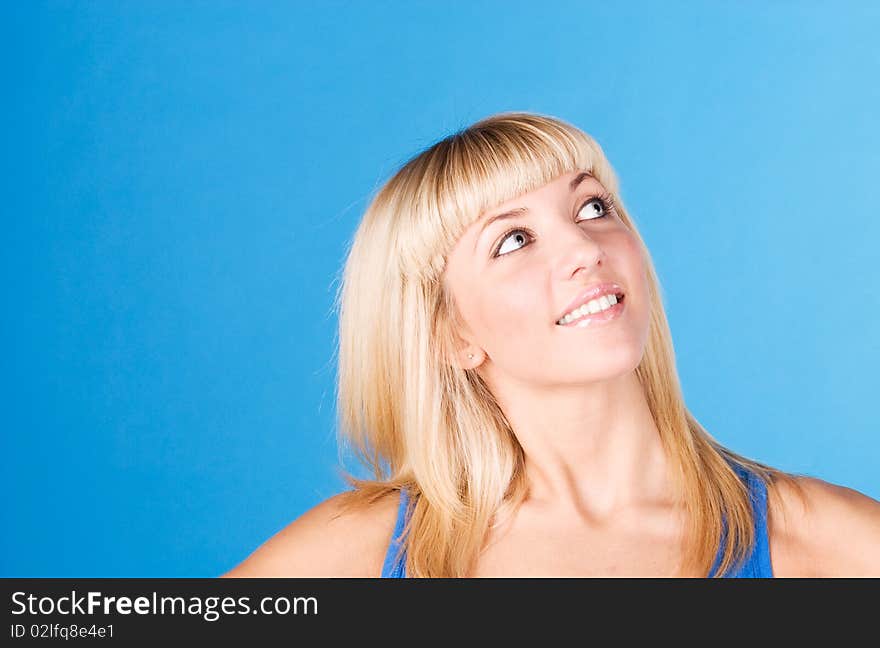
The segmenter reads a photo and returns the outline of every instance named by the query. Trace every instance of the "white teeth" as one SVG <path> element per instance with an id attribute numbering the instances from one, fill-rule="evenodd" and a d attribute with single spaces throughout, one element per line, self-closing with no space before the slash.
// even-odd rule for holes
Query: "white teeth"
<path id="1" fill-rule="evenodd" d="M 560 320 L 556 323 L 563 325 L 580 318 L 588 314 L 594 314 L 606 310 L 619 302 L 614 294 L 608 294 L 596 299 L 592 300 L 567 314 Z"/>

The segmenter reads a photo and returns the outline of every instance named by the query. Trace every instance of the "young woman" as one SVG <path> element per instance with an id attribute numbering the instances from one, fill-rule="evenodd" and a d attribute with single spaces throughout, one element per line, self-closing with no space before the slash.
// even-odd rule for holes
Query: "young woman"
<path id="1" fill-rule="evenodd" d="M 720 446 L 687 410 L 677 376 L 671 336 L 651 258 L 619 194 L 617 177 L 599 145 L 588 135 L 562 120 L 528 113 L 503 113 L 483 120 L 431 146 L 404 165 L 380 190 L 367 210 L 351 245 L 341 287 L 338 409 L 342 434 L 372 471 L 372 480 L 345 475 L 353 489 L 324 501 L 302 515 L 224 576 L 360 577 L 677 576 L 693 577 L 880 576 L 880 503 L 854 490 L 752 461 Z"/>

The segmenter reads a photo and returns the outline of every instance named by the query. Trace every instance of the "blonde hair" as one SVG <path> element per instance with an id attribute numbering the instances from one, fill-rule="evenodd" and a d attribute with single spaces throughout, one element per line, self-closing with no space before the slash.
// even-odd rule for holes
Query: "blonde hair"
<path id="1" fill-rule="evenodd" d="M 520 111 L 493 115 L 439 141 L 409 160 L 381 187 L 369 205 L 351 243 L 337 296 L 339 327 L 337 413 L 341 448 L 348 445 L 373 475 L 365 480 L 343 471 L 343 476 L 354 488 L 345 494 L 349 506 L 365 506 L 392 491 L 407 489 L 412 507 L 401 546 L 406 552 L 406 573 L 413 577 L 464 577 L 471 571 L 494 521 L 513 512 L 527 495 L 523 451 L 495 398 L 476 371 L 461 369 L 454 356 L 461 317 L 442 277 L 449 252 L 464 230 L 489 208 L 542 186 L 565 173 L 586 169 L 612 196 L 617 213 L 641 244 L 647 268 L 651 306 L 649 336 L 637 373 L 686 506 L 688 522 L 680 574 L 709 574 L 721 542 L 725 545 L 716 576 L 740 565 L 754 545 L 754 521 L 747 488 L 729 462 L 753 472 L 766 486 L 779 478 L 794 482 L 794 476 L 735 454 L 715 441 L 686 408 L 675 365 L 673 345 L 658 281 L 649 253 L 621 199 L 617 177 L 597 142 L 583 131 L 559 119 Z"/>

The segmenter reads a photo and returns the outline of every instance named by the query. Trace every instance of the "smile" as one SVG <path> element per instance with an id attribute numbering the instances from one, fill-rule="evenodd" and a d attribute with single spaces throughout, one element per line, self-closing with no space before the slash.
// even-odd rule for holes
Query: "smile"
<path id="1" fill-rule="evenodd" d="M 624 309 L 624 293 L 605 295 L 597 299 L 592 300 L 567 314 L 561 319 L 557 321 L 557 325 L 568 327 L 581 327 L 593 322 L 606 321 L 616 319 Z"/>

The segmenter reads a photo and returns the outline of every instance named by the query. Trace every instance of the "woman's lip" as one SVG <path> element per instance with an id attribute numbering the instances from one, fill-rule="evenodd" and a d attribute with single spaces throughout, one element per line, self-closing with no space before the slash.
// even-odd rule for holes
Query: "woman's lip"
<path id="1" fill-rule="evenodd" d="M 589 287 L 579 294 L 560 315 L 556 318 L 555 322 L 559 322 L 567 314 L 577 308 L 593 299 L 603 295 L 614 294 L 622 294 L 623 290 L 618 284 L 611 282 L 603 282 Z"/>
<path id="2" fill-rule="evenodd" d="M 625 301 L 619 301 L 608 309 L 594 314 L 589 314 L 565 324 L 557 324 L 558 326 L 569 327 L 584 327 L 616 319 L 621 315 L 625 307 Z"/>

